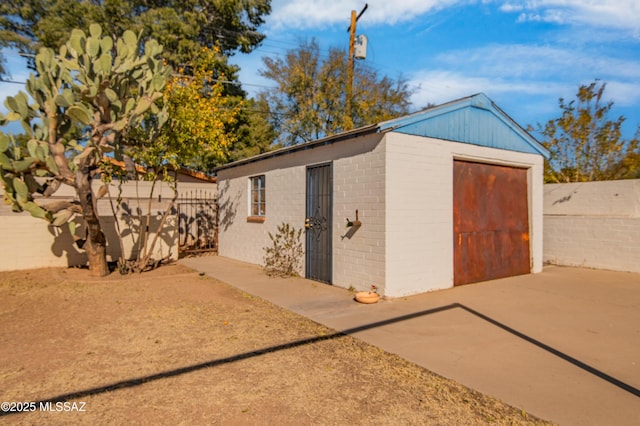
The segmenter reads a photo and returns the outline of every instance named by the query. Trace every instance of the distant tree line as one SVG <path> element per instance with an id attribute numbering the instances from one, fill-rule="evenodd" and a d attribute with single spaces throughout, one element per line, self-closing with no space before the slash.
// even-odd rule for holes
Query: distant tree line
<path id="1" fill-rule="evenodd" d="M 589 84 L 580 86 L 575 99 L 568 102 L 562 98 L 558 99 L 561 112 L 560 117 L 550 120 L 544 125 L 538 124 L 536 130 L 541 135 L 542 143 L 550 152 L 550 158 L 545 164 L 545 183 L 579 182 L 636 178 L 640 178 L 640 127 L 632 139 L 623 139 L 621 129 L 625 119 L 622 115 L 614 119 L 608 118 L 614 103 L 603 100 L 606 84 L 597 80 Z"/>

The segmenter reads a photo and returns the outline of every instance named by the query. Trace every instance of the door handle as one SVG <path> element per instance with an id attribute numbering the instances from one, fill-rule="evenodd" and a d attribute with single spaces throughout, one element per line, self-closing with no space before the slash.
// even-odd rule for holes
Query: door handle
<path id="1" fill-rule="evenodd" d="M 310 223 L 310 219 L 308 218 L 306 218 L 305 221 L 305 228 L 308 229 L 312 228 L 314 226 L 312 225 L 314 224 Z"/>

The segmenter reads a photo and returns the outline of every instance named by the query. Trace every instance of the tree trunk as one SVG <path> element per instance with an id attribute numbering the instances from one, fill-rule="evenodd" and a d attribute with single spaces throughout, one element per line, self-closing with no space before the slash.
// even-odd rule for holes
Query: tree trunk
<path id="1" fill-rule="evenodd" d="M 79 168 L 76 174 L 76 190 L 82 208 L 83 216 L 87 230 L 87 240 L 84 247 L 88 258 L 90 274 L 94 276 L 105 276 L 109 274 L 109 270 L 106 258 L 106 239 L 101 227 L 97 213 L 91 186 L 90 172 L 89 168 Z"/>

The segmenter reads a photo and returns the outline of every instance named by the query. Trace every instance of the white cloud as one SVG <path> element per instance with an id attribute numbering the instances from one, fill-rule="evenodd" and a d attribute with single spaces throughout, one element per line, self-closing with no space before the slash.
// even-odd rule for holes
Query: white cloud
<path id="1" fill-rule="evenodd" d="M 352 9 L 359 13 L 367 3 L 369 7 L 362 18 L 371 24 L 395 24 L 401 22 L 411 21 L 418 16 L 431 11 L 435 11 L 458 4 L 469 3 L 471 0 L 405 0 L 398 2 L 383 0 L 347 0 L 338 2 L 333 0 L 272 0 L 272 13 L 267 20 L 269 25 L 275 28 L 287 27 L 292 28 L 314 28 L 343 23 L 348 27 Z"/>
<path id="2" fill-rule="evenodd" d="M 438 104 L 482 92 L 492 98 L 496 98 L 502 95 L 543 96 L 551 96 L 557 98 L 557 94 L 566 91 L 567 86 L 560 83 L 553 83 L 543 80 L 534 80 L 528 81 L 504 79 L 499 77 L 479 76 L 473 76 L 466 72 L 456 72 L 441 70 L 421 72 L 412 75 L 409 84 L 413 87 L 419 87 L 411 99 L 413 105 L 420 108 L 430 103 Z"/>
<path id="3" fill-rule="evenodd" d="M 640 101 L 640 57 L 636 60 L 625 60 L 612 57 L 593 56 L 586 53 L 556 47 L 517 45 L 493 45 L 484 47 L 447 52 L 434 57 L 432 69 L 416 72 L 408 75 L 410 86 L 419 88 L 412 97 L 412 103 L 417 107 L 422 107 L 430 103 L 437 104 L 483 91 L 492 98 L 519 98 L 531 100 L 545 98 L 550 107 L 554 107 L 559 97 L 571 98 L 575 95 L 578 85 L 591 83 L 597 78 L 607 83 L 606 97 L 621 107 L 637 105 Z"/>
<path id="4" fill-rule="evenodd" d="M 615 105 L 622 107 L 632 106 L 636 106 L 640 100 L 640 85 L 634 83 L 615 81 L 607 82 L 605 96 L 607 99 L 614 100 Z"/>
<path id="5" fill-rule="evenodd" d="M 501 0 L 496 0 L 503 4 L 498 8 L 504 13 L 518 13 L 517 22 L 539 21 L 563 24 L 585 24 L 597 27 L 616 28 L 627 31 L 631 31 L 636 37 L 640 37 L 640 2 L 636 0 L 512 0 L 505 2 Z"/>
<path id="6" fill-rule="evenodd" d="M 634 81 L 640 81 L 640 59 L 619 59 L 614 57 L 591 54 L 587 51 L 581 51 L 557 47 L 543 46 L 494 44 L 474 49 L 468 49 L 446 52 L 435 57 L 435 63 L 448 69 L 459 69 L 472 70 L 473 73 L 508 78 L 538 79 L 543 78 L 556 79 L 585 77 L 606 79 L 614 76 L 618 79 Z"/>
<path id="7" fill-rule="evenodd" d="M 546 10 L 543 15 L 538 13 L 521 13 L 518 17 L 516 21 L 519 23 L 532 22 L 543 22 L 559 24 L 563 24 L 567 23 L 568 19 L 562 11 L 556 10 Z"/>
<path id="8" fill-rule="evenodd" d="M 506 3 L 502 5 L 501 5 L 499 9 L 504 12 L 509 13 L 518 12 L 522 10 L 524 6 L 510 3 Z"/>
<path id="9" fill-rule="evenodd" d="M 351 10 L 361 11 L 366 2 L 369 6 L 363 17 L 370 24 L 395 24 L 410 21 L 423 14 L 437 11 L 454 6 L 477 4 L 478 0 L 405 0 L 398 2 L 383 0 L 345 0 L 340 2 L 333 0 L 272 0 L 272 14 L 266 19 L 272 28 L 321 28 L 335 24 L 348 24 Z M 495 4 L 501 12 L 518 14 L 517 22 L 533 21 L 566 24 L 588 25 L 597 27 L 614 28 L 632 32 L 635 36 L 640 37 L 640 1 L 635 0 L 482 0 L 483 5 Z"/>

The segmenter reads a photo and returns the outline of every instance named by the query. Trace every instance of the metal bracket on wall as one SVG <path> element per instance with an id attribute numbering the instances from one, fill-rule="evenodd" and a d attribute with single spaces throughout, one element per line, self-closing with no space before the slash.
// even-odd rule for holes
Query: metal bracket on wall
<path id="1" fill-rule="evenodd" d="M 347 227 L 360 227 L 362 224 L 360 220 L 359 219 L 359 213 L 357 209 L 355 212 L 355 219 L 356 220 L 352 221 L 348 218 L 346 218 L 347 223 L 346 226 Z"/>

